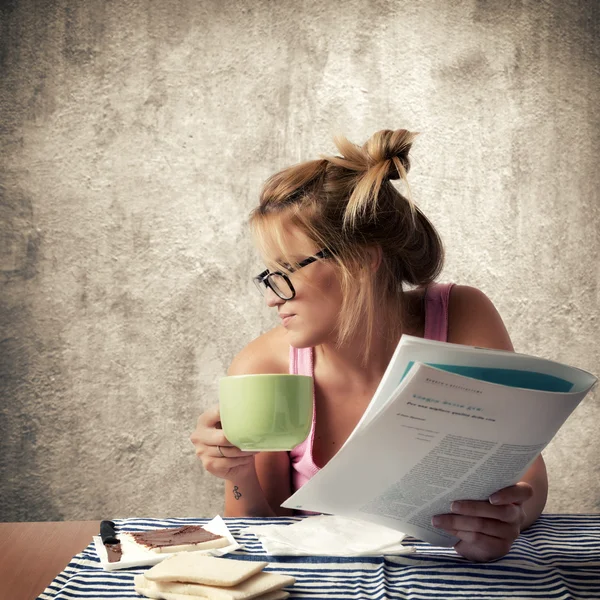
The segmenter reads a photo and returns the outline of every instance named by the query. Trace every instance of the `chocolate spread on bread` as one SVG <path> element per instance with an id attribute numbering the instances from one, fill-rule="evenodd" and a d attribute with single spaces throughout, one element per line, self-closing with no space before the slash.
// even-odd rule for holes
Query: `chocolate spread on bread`
<path id="1" fill-rule="evenodd" d="M 204 529 L 198 525 L 187 525 L 177 528 L 171 528 L 129 533 L 137 543 L 151 549 L 172 546 L 176 546 L 188 544 L 196 544 L 222 538 L 222 536 L 216 535 Z"/>

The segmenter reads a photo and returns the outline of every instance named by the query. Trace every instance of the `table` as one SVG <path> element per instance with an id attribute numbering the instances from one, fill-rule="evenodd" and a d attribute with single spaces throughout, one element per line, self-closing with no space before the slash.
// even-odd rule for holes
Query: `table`
<path id="1" fill-rule="evenodd" d="M 228 518 L 224 521 L 243 548 L 228 556 L 243 560 L 265 560 L 270 563 L 266 570 L 294 575 L 297 581 L 291 590 L 291 598 L 331 599 L 397 599 L 426 600 L 459 598 L 463 600 L 512 598 L 545 600 L 550 598 L 560 600 L 600 598 L 600 514 L 590 515 L 544 515 L 516 541 L 510 553 L 498 561 L 483 564 L 471 563 L 460 557 L 451 549 L 439 548 L 408 538 L 407 543 L 416 547 L 416 553 L 394 557 L 352 557 L 348 558 L 318 557 L 266 556 L 256 537 L 244 531 L 245 527 L 263 524 L 290 524 L 302 517 L 262 519 Z M 106 572 L 101 569 L 94 547 L 90 544 L 70 562 L 41 595 L 39 600 L 68 600 L 106 598 L 116 599 L 138 598 L 132 586 L 133 576 L 146 570 L 142 568 Z M 114 521 L 122 531 L 207 523 L 208 519 L 126 519 Z M 70 539 L 60 541 L 60 550 L 73 545 Z M 14 594 L 5 597 L 16 600 L 27 597 Z M 24 555 L 22 565 L 30 560 Z M 85 526 L 79 525 L 82 535 Z"/>
<path id="2" fill-rule="evenodd" d="M 0 523 L 0 600 L 31 600 L 43 592 L 59 572 L 63 570 L 73 557 L 87 547 L 93 535 L 98 535 L 100 521 L 76 521 L 72 522 Z"/>

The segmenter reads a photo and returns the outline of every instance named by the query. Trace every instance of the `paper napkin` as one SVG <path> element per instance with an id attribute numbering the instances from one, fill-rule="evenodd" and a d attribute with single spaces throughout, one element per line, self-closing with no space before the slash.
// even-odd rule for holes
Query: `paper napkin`
<path id="1" fill-rule="evenodd" d="M 359 520 L 338 516 L 321 515 L 308 518 L 290 525 L 261 525 L 247 527 L 245 530 L 257 536 L 268 555 L 325 556 L 362 556 L 407 554 L 415 551 L 413 547 L 401 545 L 406 534 L 383 526 Z"/>

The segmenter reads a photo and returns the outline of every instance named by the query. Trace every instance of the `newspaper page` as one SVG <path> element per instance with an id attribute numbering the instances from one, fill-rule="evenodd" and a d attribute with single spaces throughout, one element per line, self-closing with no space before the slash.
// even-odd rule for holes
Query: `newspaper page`
<path id="1" fill-rule="evenodd" d="M 591 375 L 579 370 L 568 392 L 552 392 L 512 387 L 466 377 L 417 362 L 413 364 L 387 402 L 360 423 L 347 442 L 325 467 L 283 503 L 284 507 L 345 516 L 373 522 L 390 527 L 436 545 L 453 546 L 457 538 L 431 526 L 431 518 L 437 514 L 449 513 L 452 500 L 464 499 L 485 500 L 495 491 L 516 483 L 562 425 L 597 380 Z"/>
<path id="2" fill-rule="evenodd" d="M 489 349 L 424 339 L 413 336 L 403 335 L 370 403 L 353 433 L 358 432 L 362 426 L 369 422 L 385 404 L 391 400 L 392 395 L 412 365 L 416 361 L 441 368 L 445 365 L 450 366 L 460 373 L 461 366 L 473 369 L 468 376 L 485 380 L 486 370 L 497 372 L 495 382 L 516 387 L 527 387 L 549 391 L 580 391 L 591 386 L 596 379 L 585 371 L 560 363 L 542 358 L 509 351 Z M 518 373 L 524 374 L 524 381 L 513 376 Z M 467 369 L 462 375 L 469 373 Z"/>

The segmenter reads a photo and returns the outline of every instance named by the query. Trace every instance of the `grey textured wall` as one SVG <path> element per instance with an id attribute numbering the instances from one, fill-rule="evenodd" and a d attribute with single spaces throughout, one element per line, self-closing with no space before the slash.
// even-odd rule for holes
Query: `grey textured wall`
<path id="1" fill-rule="evenodd" d="M 90 519 L 126 516 L 212 516 L 222 510 L 222 483 L 203 473 L 188 438 L 199 412 L 216 401 L 216 383 L 236 351 L 275 322 L 250 284 L 249 275 L 261 268 L 243 224 L 257 197 L 261 182 L 277 168 L 334 149 L 330 138 L 338 131 L 361 143 L 376 129 L 404 127 L 424 132 L 413 149 L 412 194 L 443 233 L 449 253 L 444 279 L 479 286 L 494 300 L 505 319 L 517 349 L 564 361 L 600 374 L 600 269 L 599 2 L 582 0 L 348 1 L 107 0 L 3 1 L 0 10 L 0 329 L 1 374 L 0 517 L 4 520 Z M 547 511 L 594 512 L 600 508 L 599 392 L 582 404 L 546 452 L 552 484 Z"/>

